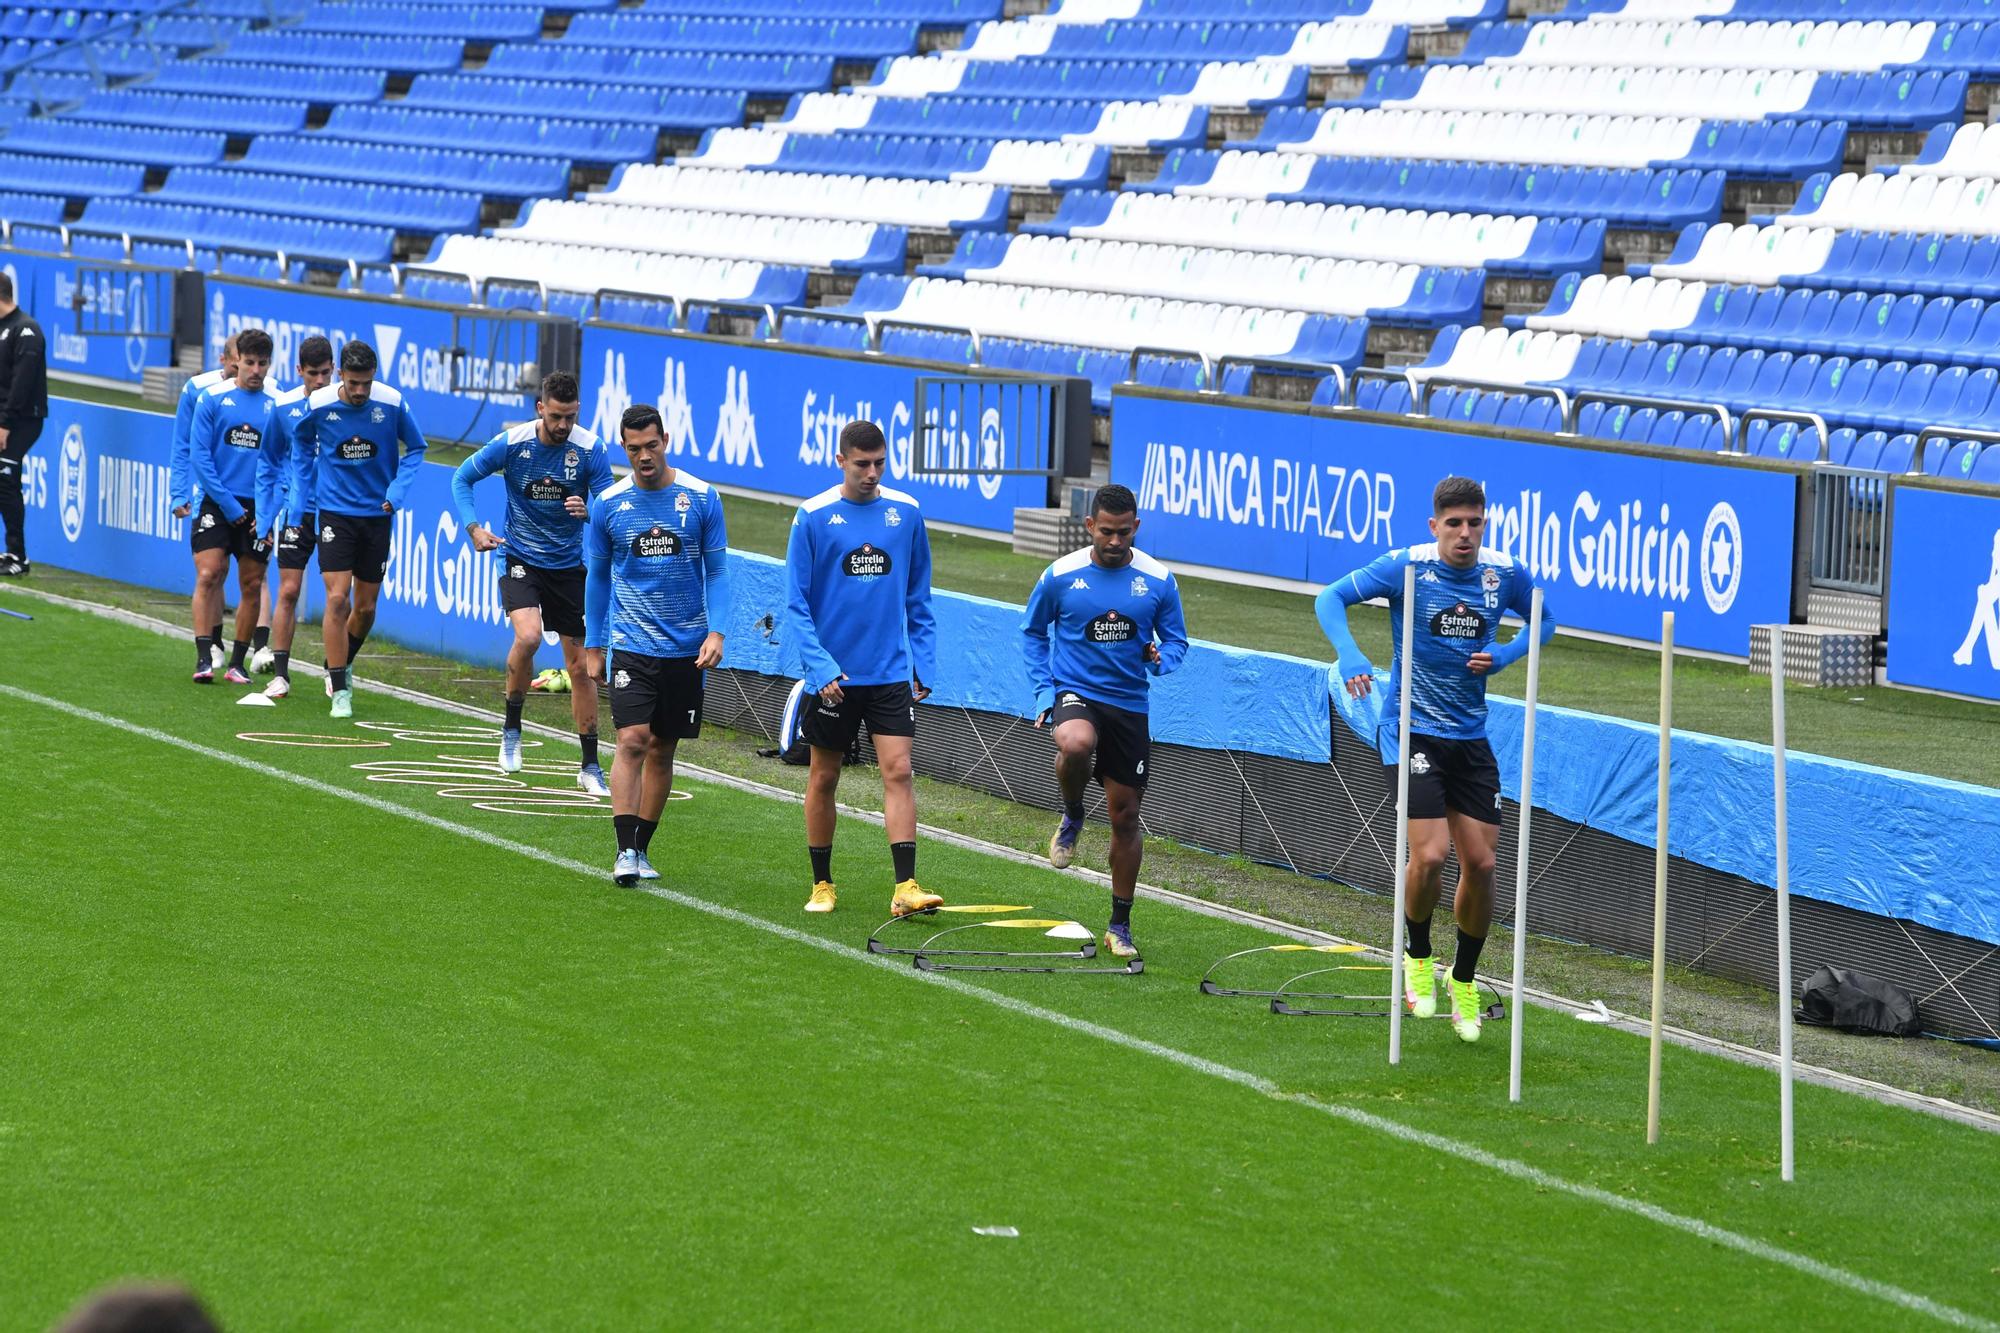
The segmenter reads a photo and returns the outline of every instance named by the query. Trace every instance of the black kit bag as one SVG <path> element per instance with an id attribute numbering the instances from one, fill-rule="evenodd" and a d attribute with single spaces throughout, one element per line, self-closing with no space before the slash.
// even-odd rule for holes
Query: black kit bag
<path id="1" fill-rule="evenodd" d="M 1850 969 L 1821 966 L 1807 979 L 1801 991 L 1797 1020 L 1811 1025 L 1832 1027 L 1855 1034 L 1907 1037 L 1921 1035 L 1922 1025 L 1917 1001 L 1908 991 L 1887 981 Z"/>

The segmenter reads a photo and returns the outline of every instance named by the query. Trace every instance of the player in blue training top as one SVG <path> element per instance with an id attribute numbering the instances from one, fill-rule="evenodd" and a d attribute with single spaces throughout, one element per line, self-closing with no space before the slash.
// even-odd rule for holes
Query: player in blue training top
<path id="1" fill-rule="evenodd" d="M 198 499 L 189 461 L 189 433 L 193 423 L 195 409 L 203 393 L 214 385 L 234 378 L 237 366 L 237 339 L 232 335 L 223 344 L 219 369 L 198 373 L 184 382 L 179 395 L 170 439 L 169 488 L 173 516 L 177 518 L 189 518 Z M 212 669 L 221 669 L 225 660 L 222 655 L 223 625 L 219 617 L 211 628 Z"/>
<path id="2" fill-rule="evenodd" d="M 265 452 L 257 471 L 257 511 L 266 525 L 266 536 L 274 537 L 279 587 L 273 600 L 270 633 L 275 646 L 272 664 L 273 678 L 262 693 L 275 701 L 290 695 L 289 665 L 305 571 L 317 546 L 317 526 L 313 514 L 291 512 L 290 506 L 298 490 L 297 476 L 298 454 L 291 438 L 298 422 L 304 417 L 310 395 L 330 383 L 334 371 L 331 344 L 327 337 L 315 334 L 300 341 L 296 358 L 300 384 L 273 397 L 276 448 Z"/>
<path id="3" fill-rule="evenodd" d="M 1492 882 L 1502 809 L 1498 768 L 1485 736 L 1487 681 L 1529 649 L 1525 632 L 1502 644 L 1495 637 L 1504 610 L 1528 617 L 1533 587 L 1530 573 L 1504 552 L 1484 547 L 1485 495 L 1478 481 L 1448 476 L 1435 487 L 1430 529 L 1436 541 L 1390 552 L 1328 586 L 1316 599 L 1316 616 L 1338 655 L 1337 672 L 1349 694 L 1359 699 L 1373 689 L 1373 669 L 1348 630 L 1347 607 L 1376 597 L 1388 599 L 1394 656 L 1376 741 L 1392 790 L 1396 783 L 1402 682 L 1410 680 L 1409 861 L 1406 877 L 1407 944 L 1403 963 L 1407 1007 L 1420 1018 L 1437 1012 L 1430 918 L 1441 895 L 1445 856 L 1455 848 L 1461 869 L 1453 908 L 1459 931 L 1450 984 L 1453 1028 L 1464 1041 L 1478 1041 L 1482 1019 L 1474 973 L 1492 917 Z M 1417 567 L 1414 648 L 1401 644 L 1404 569 Z M 1554 633 L 1555 621 L 1544 608 L 1543 642 Z"/>
<path id="4" fill-rule="evenodd" d="M 620 421 L 620 441 L 631 463 L 632 474 L 603 491 L 590 503 L 585 538 L 585 671 L 602 680 L 608 663 L 611 712 L 618 738 L 610 783 L 618 850 L 612 877 L 621 887 L 660 877 L 649 861 L 649 845 L 672 789 L 674 755 L 679 739 L 698 737 L 703 704 L 703 672 L 721 663 L 729 606 L 726 531 L 720 497 L 705 481 L 667 465 L 665 429 L 657 409 L 643 404 L 628 408 Z"/>
<path id="5" fill-rule="evenodd" d="M 1129 918 L 1144 850 L 1139 808 L 1148 778 L 1150 676 L 1166 675 L 1182 665 L 1188 646 L 1178 587 L 1169 569 L 1132 545 L 1140 525 L 1135 497 L 1127 487 L 1111 484 L 1097 490 L 1086 525 L 1092 545 L 1054 561 L 1039 579 L 1023 614 L 1024 649 L 1037 729 L 1052 724 L 1057 748 L 1056 775 L 1064 803 L 1063 818 L 1049 845 L 1049 861 L 1059 869 L 1071 865 L 1082 826 L 1086 786 L 1093 774 L 1103 788 L 1111 829 L 1112 906 L 1104 944 L 1115 958 L 1137 958 Z"/>
<path id="6" fill-rule="evenodd" d="M 598 696 L 595 678 L 583 669 L 584 600 L 583 535 L 589 500 L 614 483 L 608 449 L 592 432 L 578 427 L 579 389 L 575 375 L 558 371 L 543 378 L 534 419 L 501 433 L 458 466 L 451 485 L 460 522 L 478 552 L 508 547 L 500 579 L 501 602 L 514 634 L 506 665 L 505 718 L 499 754 L 500 771 L 512 774 L 521 768 L 522 712 L 545 627 L 559 636 L 572 691 L 572 714 L 581 749 L 577 786 L 594 796 L 610 795 L 598 753 Z M 506 538 L 498 537 L 477 519 L 472 492 L 478 481 L 499 473 L 506 490 Z"/>
<path id="7" fill-rule="evenodd" d="M 272 397 L 263 390 L 274 346 L 268 332 L 252 327 L 237 334 L 237 376 L 215 384 L 198 399 L 189 433 L 189 465 L 204 494 L 189 537 L 196 569 L 192 605 L 196 658 L 193 681 L 205 685 L 213 682 L 211 627 L 222 619 L 223 589 L 232 556 L 237 564 L 239 598 L 233 651 L 224 678 L 232 684 L 249 684 L 246 661 L 259 611 L 270 545 L 255 508 L 256 475 L 264 453 L 275 448 L 280 428 L 274 423 Z"/>
<path id="8" fill-rule="evenodd" d="M 323 631 L 332 717 L 352 717 L 351 666 L 373 625 L 377 600 L 389 557 L 393 512 L 401 506 L 423 463 L 426 442 L 400 392 L 377 381 L 378 358 L 371 345 L 355 339 L 341 347 L 337 382 L 312 394 L 292 437 L 298 460 L 296 513 L 314 513 L 320 524 L 318 554 L 326 600 Z"/>
<path id="9" fill-rule="evenodd" d="M 911 755 L 915 726 L 914 705 L 929 695 L 934 678 L 936 634 L 931 605 L 931 559 L 926 526 L 914 497 L 881 485 L 888 450 L 882 431 L 873 421 L 856 420 L 842 427 L 835 456 L 844 480 L 801 505 L 793 520 L 787 548 L 785 636 L 799 648 L 808 706 L 801 719 L 801 733 L 811 749 L 804 818 L 814 883 L 806 912 L 832 912 L 837 902 L 830 861 L 836 825 L 836 793 L 843 763 L 866 721 L 883 783 L 884 821 L 893 862 L 892 916 L 936 908 L 943 898 L 920 887 L 915 878 L 916 820 Z"/>

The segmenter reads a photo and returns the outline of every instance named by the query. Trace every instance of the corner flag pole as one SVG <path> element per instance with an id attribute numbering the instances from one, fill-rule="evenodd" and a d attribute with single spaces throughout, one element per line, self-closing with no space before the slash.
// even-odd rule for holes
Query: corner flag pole
<path id="1" fill-rule="evenodd" d="M 1646 1136 L 1648 1144 L 1658 1143 L 1660 1133 L 1661 1059 L 1662 1055 L 1670 812 L 1670 778 L 1672 731 L 1673 656 L 1675 613 L 1663 612 L 1661 632 L 1660 711 L 1658 751 L 1657 808 L 1647 1126 Z"/>
<path id="2" fill-rule="evenodd" d="M 1409 815 L 1409 784 L 1412 656 L 1416 586 L 1416 573 L 1413 563 L 1405 566 L 1400 648 L 1399 715 L 1395 855 L 1394 860 L 1394 917 L 1391 957 L 1389 961 L 1390 994 L 1388 1063 L 1393 1066 L 1400 1063 L 1403 1007 L 1402 976 L 1406 923 L 1406 864 L 1408 856 Z"/>
<path id="3" fill-rule="evenodd" d="M 1533 591 L 1527 628 L 1528 640 L 1526 702 L 1522 739 L 1521 776 L 1518 801 L 1519 821 L 1513 925 L 1513 957 L 1510 1017 L 1510 1054 L 1509 1101 L 1517 1103 L 1522 1100 L 1523 1002 L 1533 795 L 1534 758 L 1543 608 L 1543 590 L 1537 586 Z"/>
<path id="4" fill-rule="evenodd" d="M 1775 829 L 1775 887 L 1777 922 L 1777 984 L 1779 1015 L 1781 1152 L 1781 1181 L 1790 1182 L 1794 1180 L 1794 1125 L 1792 977 L 1788 837 L 1787 749 L 1782 626 L 1773 625 L 1771 637 L 1771 659 Z"/>

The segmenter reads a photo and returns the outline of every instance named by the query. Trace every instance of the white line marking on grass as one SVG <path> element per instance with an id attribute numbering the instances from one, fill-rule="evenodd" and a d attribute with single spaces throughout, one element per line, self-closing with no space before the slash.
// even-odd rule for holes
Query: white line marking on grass
<path id="1" fill-rule="evenodd" d="M 1283 1089 L 1263 1076 L 946 976 L 926 972 L 726 906 L 657 886 L 640 886 L 638 890 L 655 898 L 854 962 L 945 989 L 1010 1012 L 1104 1041 L 1363 1128 L 1491 1170 L 1518 1181 L 1614 1210 L 1954 1326 L 2000 1333 L 2000 1325 L 1890 1284 L 1880 1282 L 1699 1219 L 1553 1175 L 1541 1169 L 1464 1142 L 1418 1129 L 1354 1108 L 1327 1103 Z M 606 878 L 605 869 L 360 792 L 356 792 L 147 726 L 0 682 L 0 694 L 192 753 L 598 880 Z"/>

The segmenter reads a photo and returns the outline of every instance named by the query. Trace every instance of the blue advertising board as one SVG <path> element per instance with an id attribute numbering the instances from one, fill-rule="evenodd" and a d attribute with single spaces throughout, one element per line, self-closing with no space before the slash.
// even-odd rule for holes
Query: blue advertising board
<path id="1" fill-rule="evenodd" d="M 165 299 L 170 288 L 161 283 L 161 275 L 119 270 L 106 262 L 9 250 L 0 266 L 14 281 L 18 304 L 40 323 L 47 341 L 47 366 L 51 372 L 138 384 L 147 368 L 169 365 L 172 350 L 168 339 L 103 333 L 84 333 L 83 329 L 143 329 L 163 325 L 165 312 L 149 310 L 150 304 Z"/>
<path id="2" fill-rule="evenodd" d="M 582 352 L 583 423 L 603 438 L 616 441 L 619 416 L 636 401 L 657 405 L 671 443 L 671 460 L 716 484 L 798 497 L 811 496 L 839 482 L 834 450 L 841 429 L 856 418 L 876 421 L 889 441 L 887 483 L 915 495 L 928 519 L 998 533 L 1012 533 L 1014 508 L 1046 504 L 1046 479 L 970 472 L 916 475 L 913 470 L 917 378 L 927 372 L 916 367 L 854 356 L 586 324 Z M 942 460 L 955 467 L 998 466 L 1010 453 L 1002 413 L 988 408 L 977 422 L 942 418 Z"/>
<path id="3" fill-rule="evenodd" d="M 1432 487 L 1454 472 L 1483 482 L 1488 498 L 1488 543 L 1513 555 L 1545 586 L 1551 611 L 1565 627 L 1657 641 L 1662 611 L 1676 611 L 1678 642 L 1689 648 L 1745 656 L 1753 623 L 1789 622 L 1797 481 L 1793 474 L 1689 458 L 1663 458 L 1606 449 L 1535 443 L 1299 412 L 1217 405 L 1176 398 L 1121 393 L 1114 396 L 1111 476 L 1138 495 L 1144 549 L 1164 560 L 1326 584 L 1393 548 L 1427 539 Z"/>
<path id="4" fill-rule="evenodd" d="M 1887 615 L 1887 675 L 1890 682 L 2000 701 L 2000 494 L 1957 492 L 1900 484 L 1894 486 Z"/>
<path id="5" fill-rule="evenodd" d="M 296 384 L 297 345 L 311 335 L 329 336 L 336 348 L 355 338 L 369 343 L 378 354 L 381 379 L 405 394 L 422 429 L 430 438 L 482 443 L 507 426 L 533 416 L 533 394 L 518 391 L 524 367 L 522 363 L 480 355 L 471 347 L 459 370 L 462 385 L 496 387 L 486 392 L 453 390 L 451 351 L 459 334 L 451 308 L 354 294 L 341 294 L 284 285 L 213 279 L 206 282 L 206 365 L 218 364 L 225 339 L 248 327 L 262 327 L 274 337 L 273 382 L 281 389 Z"/>

